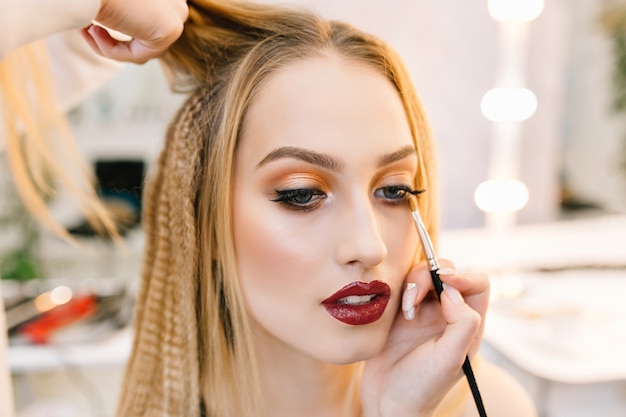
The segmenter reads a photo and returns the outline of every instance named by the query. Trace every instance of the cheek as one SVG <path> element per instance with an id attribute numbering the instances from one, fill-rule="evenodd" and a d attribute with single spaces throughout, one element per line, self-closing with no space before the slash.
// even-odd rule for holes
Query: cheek
<path id="1" fill-rule="evenodd" d="M 316 245 L 309 239 L 304 239 L 295 233 L 283 216 L 276 216 L 275 211 L 247 206 L 235 212 L 234 220 L 235 244 L 239 277 L 244 295 L 253 315 L 261 311 L 268 312 L 275 309 L 277 305 L 286 306 L 306 303 L 307 287 L 315 283 L 316 269 L 321 267 L 323 254 L 316 250 Z M 311 303 L 310 291 L 307 303 Z"/>
<path id="2" fill-rule="evenodd" d="M 404 262 L 404 264 L 407 269 L 411 267 L 415 261 L 421 245 L 417 231 L 415 230 L 412 222 L 408 222 L 408 223 L 403 230 L 401 239 L 402 251 Z"/>
<path id="3" fill-rule="evenodd" d="M 391 275 L 395 277 L 399 281 L 393 283 L 399 286 L 403 284 L 406 275 L 415 263 L 418 254 L 421 247 L 417 232 L 410 218 L 398 221 L 397 218 L 392 218 L 385 229 L 384 238 L 388 251 L 387 265 L 395 271 Z"/>

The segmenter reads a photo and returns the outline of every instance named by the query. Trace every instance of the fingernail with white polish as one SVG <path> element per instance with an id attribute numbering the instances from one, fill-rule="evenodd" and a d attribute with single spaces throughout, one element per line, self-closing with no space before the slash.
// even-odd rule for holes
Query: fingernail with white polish
<path id="1" fill-rule="evenodd" d="M 417 296 L 417 287 L 416 283 L 408 283 L 402 297 L 402 308 L 404 316 L 406 320 L 413 320 L 415 316 L 415 308 L 414 304 Z"/>
<path id="2" fill-rule="evenodd" d="M 413 308 L 417 294 L 417 287 L 416 283 L 409 282 L 407 285 L 402 298 L 402 310 L 406 312 Z"/>
<path id="3" fill-rule="evenodd" d="M 411 319 L 412 321 L 415 317 L 415 308 L 413 305 L 410 310 L 406 311 L 403 312 L 405 319 L 410 321 Z"/>
<path id="4" fill-rule="evenodd" d="M 460 292 L 455 288 L 450 285 L 443 283 L 443 288 L 446 293 L 451 301 L 455 304 L 461 304 L 465 301 L 464 300 Z"/>
<path id="5" fill-rule="evenodd" d="M 440 275 L 454 275 L 456 274 L 456 270 L 453 268 L 441 268 L 436 272 Z"/>

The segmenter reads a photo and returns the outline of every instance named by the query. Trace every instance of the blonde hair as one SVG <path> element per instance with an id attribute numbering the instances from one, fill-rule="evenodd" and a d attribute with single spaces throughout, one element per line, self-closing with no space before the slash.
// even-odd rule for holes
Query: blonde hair
<path id="1" fill-rule="evenodd" d="M 118 416 L 131 417 L 149 415 L 198 417 L 202 394 L 206 400 L 207 416 L 254 416 L 260 402 L 254 347 L 235 265 L 231 209 L 231 179 L 234 157 L 247 109 L 264 79 L 278 69 L 303 58 L 330 52 L 371 66 L 391 81 L 401 97 L 413 135 L 420 167 L 415 186 L 428 190 L 427 197 L 419 199 L 420 210 L 432 234 L 436 235 L 436 191 L 434 147 L 424 114 L 406 69 L 395 52 L 379 40 L 343 23 L 326 21 L 308 12 L 263 5 L 205 0 L 191 0 L 189 18 L 181 37 L 171 48 L 164 61 L 175 82 L 175 89 L 188 91 L 191 95 L 169 126 L 165 147 L 149 180 L 144 203 L 144 222 L 147 244 L 142 284 L 136 309 L 134 344 L 118 409 Z"/>
<path id="2" fill-rule="evenodd" d="M 0 99 L 2 103 L 8 160 L 17 191 L 24 205 L 36 220 L 69 241 L 74 241 L 67 231 L 52 215 L 47 205 L 47 200 L 53 198 L 59 188 L 66 187 L 77 200 L 89 222 L 98 232 L 118 238 L 117 228 L 95 191 L 93 175 L 78 150 L 65 117 L 58 109 L 55 103 L 46 46 L 43 41 L 38 41 L 9 52 L 0 62 Z M 72 174 L 66 169 L 68 163 L 77 169 Z"/>

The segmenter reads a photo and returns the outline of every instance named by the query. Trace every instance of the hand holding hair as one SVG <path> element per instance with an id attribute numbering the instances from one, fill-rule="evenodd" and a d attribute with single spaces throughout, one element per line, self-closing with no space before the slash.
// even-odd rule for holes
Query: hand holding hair
<path id="1" fill-rule="evenodd" d="M 82 30 L 83 36 L 93 49 L 101 55 L 113 59 L 141 64 L 164 53 L 170 45 L 180 37 L 189 12 L 186 0 L 102 0 L 101 6 L 95 20 L 106 27 L 122 33 L 132 38 L 127 41 L 114 38 L 107 30 L 95 24 L 90 25 Z"/>

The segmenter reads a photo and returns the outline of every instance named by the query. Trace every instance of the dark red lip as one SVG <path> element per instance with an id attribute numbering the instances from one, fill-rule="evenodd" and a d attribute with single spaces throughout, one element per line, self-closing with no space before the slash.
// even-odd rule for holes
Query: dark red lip
<path id="1" fill-rule="evenodd" d="M 352 325 L 365 325 L 377 321 L 382 316 L 389 301 L 390 295 L 390 287 L 386 283 L 379 281 L 373 281 L 368 283 L 362 282 L 354 282 L 347 285 L 326 299 L 321 303 L 328 313 L 334 318 L 344 323 Z M 345 298 L 352 296 L 372 296 L 371 300 L 358 304 L 347 304 L 343 302 Z"/>

